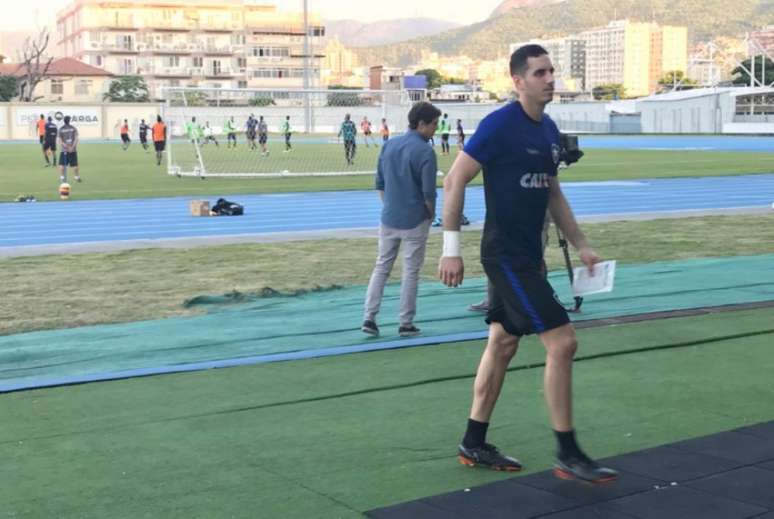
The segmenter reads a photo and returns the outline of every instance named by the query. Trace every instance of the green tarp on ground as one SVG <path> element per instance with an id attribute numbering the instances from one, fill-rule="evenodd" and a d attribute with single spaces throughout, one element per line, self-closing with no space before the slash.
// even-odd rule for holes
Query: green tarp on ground
<path id="1" fill-rule="evenodd" d="M 397 324 L 399 283 L 388 285 L 379 321 L 383 335 L 378 339 L 368 339 L 359 331 L 365 287 L 356 286 L 298 295 L 248 298 L 237 304 L 210 304 L 208 314 L 198 316 L 27 333 L 0 337 L 0 391 L 70 381 L 112 373 L 143 374 L 143 370 L 172 370 L 178 366 L 296 352 L 307 354 L 338 348 L 338 352 L 357 351 L 383 342 L 398 341 Z M 619 265 L 613 293 L 588 296 L 581 314 L 572 317 L 576 320 L 597 319 L 645 313 L 774 300 L 774 255 L 661 262 L 642 265 Z M 417 324 L 423 331 L 423 338 L 436 337 L 447 338 L 486 330 L 482 315 L 467 311 L 468 304 L 481 300 L 485 291 L 485 279 L 471 279 L 458 289 L 449 289 L 436 282 L 425 282 L 420 285 Z M 566 272 L 556 271 L 549 276 L 561 298 L 571 301 Z"/>

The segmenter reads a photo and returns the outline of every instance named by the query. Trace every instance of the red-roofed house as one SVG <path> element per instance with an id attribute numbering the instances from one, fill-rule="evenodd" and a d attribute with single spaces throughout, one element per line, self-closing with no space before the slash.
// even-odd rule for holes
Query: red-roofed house
<path id="1" fill-rule="evenodd" d="M 102 103 L 102 94 L 107 91 L 110 83 L 114 75 L 103 69 L 84 63 L 72 58 L 63 58 L 52 61 L 46 73 L 45 79 L 36 86 L 35 96 L 44 96 L 37 102 L 61 102 L 70 103 L 75 102 Z M 0 63 L 0 75 L 13 75 L 19 78 L 24 78 L 26 70 L 23 65 L 16 63 Z"/>

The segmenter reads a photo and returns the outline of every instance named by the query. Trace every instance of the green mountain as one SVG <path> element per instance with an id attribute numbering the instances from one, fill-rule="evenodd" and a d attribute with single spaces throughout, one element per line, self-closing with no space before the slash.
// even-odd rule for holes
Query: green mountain
<path id="1" fill-rule="evenodd" d="M 688 26 L 690 43 L 704 41 L 720 36 L 743 38 L 746 32 L 774 24 L 774 0 L 567 0 L 563 2 L 513 8 L 482 22 L 466 26 L 429 37 L 418 38 L 391 45 L 355 49 L 362 63 L 395 66 L 406 66 L 417 62 L 423 51 L 434 51 L 446 56 L 461 54 L 480 59 L 492 59 L 506 54 L 511 43 L 544 36 L 563 36 L 606 25 L 612 20 L 627 18 L 633 21 L 654 21 L 663 25 Z"/>

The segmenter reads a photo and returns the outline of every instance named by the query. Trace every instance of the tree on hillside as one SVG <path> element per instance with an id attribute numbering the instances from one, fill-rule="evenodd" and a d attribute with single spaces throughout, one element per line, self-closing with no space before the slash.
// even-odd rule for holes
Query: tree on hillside
<path id="1" fill-rule="evenodd" d="M 20 68 L 23 74 L 17 78 L 17 83 L 19 100 L 27 102 L 33 102 L 44 96 L 35 96 L 34 92 L 38 84 L 45 79 L 52 61 L 54 57 L 45 57 L 44 54 L 49 44 L 50 36 L 47 29 L 43 29 L 37 36 L 32 37 L 28 37 L 25 41 L 19 54 Z"/>
<path id="2" fill-rule="evenodd" d="M 17 80 L 16 77 L 9 75 L 0 75 L 0 102 L 7 102 L 17 96 L 18 90 Z"/>
<path id="3" fill-rule="evenodd" d="M 604 84 L 596 86 L 592 90 L 593 97 L 597 100 L 616 100 L 625 98 L 625 89 L 622 84 L 614 83 L 609 84 Z"/>
<path id="4" fill-rule="evenodd" d="M 686 90 L 694 88 L 699 84 L 696 81 L 686 77 L 683 71 L 679 70 L 665 72 L 663 77 L 657 83 L 665 90 Z"/>
<path id="5" fill-rule="evenodd" d="M 140 76 L 121 76 L 111 82 L 107 93 L 103 94 L 103 100 L 114 102 L 147 102 L 150 100 L 149 91 L 144 79 Z"/>
<path id="6" fill-rule="evenodd" d="M 765 58 L 765 66 L 761 64 L 761 60 L 758 56 L 755 61 L 755 66 L 754 77 L 756 80 L 756 86 L 758 86 L 757 81 L 761 81 L 764 85 L 768 85 L 774 82 L 774 63 L 771 59 Z M 749 58 L 741 62 L 741 64 L 731 71 L 734 76 L 733 83 L 736 85 L 750 85 L 750 81 L 751 77 L 750 72 L 752 72 L 752 60 Z M 763 70 L 765 67 L 765 77 L 763 77 Z"/>
<path id="7" fill-rule="evenodd" d="M 422 75 L 426 77 L 428 85 L 428 89 L 438 88 L 443 82 L 443 77 L 437 70 L 433 69 L 423 69 L 417 71 L 414 75 Z"/>

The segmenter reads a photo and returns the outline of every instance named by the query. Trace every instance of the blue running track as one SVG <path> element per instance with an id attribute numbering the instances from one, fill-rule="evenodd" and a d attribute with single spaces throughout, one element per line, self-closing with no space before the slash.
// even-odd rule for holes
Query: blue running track
<path id="1" fill-rule="evenodd" d="M 185 238 L 268 235 L 274 233 L 371 228 L 378 226 L 381 204 L 376 193 L 366 191 L 226 196 L 246 206 L 242 217 L 191 217 L 188 211 L 189 197 L 123 200 L 17 203 L 0 204 L 0 250 L 14 247 L 115 242 L 138 240 L 171 240 Z M 563 188 L 578 217 L 599 217 L 648 213 L 691 211 L 713 211 L 736 208 L 762 209 L 774 203 L 774 174 L 763 175 L 576 183 L 564 183 Z M 483 188 L 472 187 L 467 190 L 465 213 L 474 222 L 484 220 Z"/>

